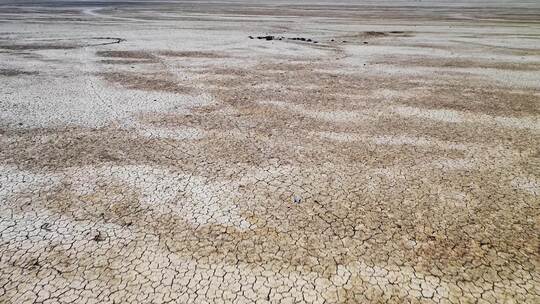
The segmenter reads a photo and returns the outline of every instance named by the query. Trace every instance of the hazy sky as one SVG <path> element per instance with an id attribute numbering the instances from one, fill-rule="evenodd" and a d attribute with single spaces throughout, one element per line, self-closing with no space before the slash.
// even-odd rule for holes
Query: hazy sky
<path id="1" fill-rule="evenodd" d="M 455 7 L 517 7 L 533 9 L 535 10 L 540 9 L 540 0 L 0 0 L 0 5 L 12 5 L 23 6 L 28 5 L 37 6 L 101 6 L 134 5 L 149 4 L 194 3 L 245 4 L 279 5 L 288 4 L 305 5 L 322 4 L 330 4 L 367 5 L 390 6 L 396 5 L 403 6 L 432 6 Z"/>

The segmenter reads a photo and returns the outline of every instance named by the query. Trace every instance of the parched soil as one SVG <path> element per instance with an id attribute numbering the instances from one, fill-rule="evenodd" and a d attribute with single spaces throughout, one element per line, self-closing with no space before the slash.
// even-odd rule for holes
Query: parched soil
<path id="1" fill-rule="evenodd" d="M 197 6 L 184 3 L 94 8 L 33 7 L 35 15 L 14 6 L 1 13 L 7 27 L 0 35 L 0 61 L 0 137 L 0 303 L 537 303 L 540 299 L 540 199 L 540 59 L 537 55 L 540 30 L 530 15 L 540 15 L 535 7 L 526 10 L 503 1 L 486 11 L 462 2 L 459 6 L 423 1 L 415 7 L 388 6 L 314 4 L 311 8 L 254 3 L 243 8 L 227 1 Z M 19 45 L 34 45 L 45 38 L 32 36 L 30 29 L 55 37 L 92 37 L 96 32 L 113 33 L 122 43 L 100 45 L 80 44 L 70 49 L 25 48 L 23 57 Z M 287 39 L 248 39 L 252 37 L 312 37 L 312 41 Z M 423 12 L 413 27 L 402 23 Z M 46 13 L 52 18 L 45 25 L 40 22 Z M 299 20 L 298 15 L 324 18 Z"/>

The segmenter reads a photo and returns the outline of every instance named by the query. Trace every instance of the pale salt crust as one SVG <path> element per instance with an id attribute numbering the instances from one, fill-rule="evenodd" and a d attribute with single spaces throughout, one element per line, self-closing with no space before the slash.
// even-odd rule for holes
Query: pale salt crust
<path id="1" fill-rule="evenodd" d="M 475 114 L 459 111 L 451 110 L 429 109 L 423 109 L 414 107 L 400 106 L 389 109 L 394 113 L 401 116 L 423 118 L 437 121 L 453 123 L 465 123 L 476 124 L 495 125 L 501 127 L 517 129 L 528 129 L 536 131 L 540 130 L 540 117 L 513 117 L 493 116 L 485 114 Z"/>
<path id="2" fill-rule="evenodd" d="M 94 76 L 83 76 L 70 79 L 47 79 L 36 84 L 30 79 L 8 78 L 8 82 L 4 82 L 5 88 L 13 86 L 23 86 L 27 89 L 10 94 L 10 98 L 4 105 L 7 109 L 0 112 L 0 125 L 18 127 L 19 122 L 24 127 L 40 128 L 47 127 L 56 127 L 68 125 L 74 126 L 103 127 L 113 122 L 126 123 L 131 120 L 133 115 L 137 114 L 188 110 L 193 107 L 213 104 L 211 99 L 205 95 L 184 95 L 161 92 L 147 92 L 119 89 L 106 84 Z M 56 89 L 45 96 L 41 93 L 48 91 L 50 87 Z M 13 100 L 22 100 L 14 103 Z"/>
<path id="3" fill-rule="evenodd" d="M 528 178 L 523 176 L 519 177 L 517 177 L 512 180 L 512 186 L 519 190 L 524 191 L 534 196 L 540 196 L 540 181 L 537 179 L 533 177 Z"/>
<path id="4" fill-rule="evenodd" d="M 2 186 L 0 190 L 0 201 L 4 204 L 8 203 L 10 198 L 19 197 L 30 197 L 38 193 L 45 193 L 67 183 L 71 186 L 63 191 L 72 191 L 77 195 L 83 197 L 92 195 L 101 187 L 118 183 L 141 195 L 140 202 L 152 207 L 157 212 L 173 212 L 188 222 L 194 225 L 205 225 L 216 224 L 229 225 L 242 229 L 247 229 L 252 225 L 240 216 L 236 207 L 231 201 L 235 195 L 234 187 L 210 183 L 200 178 L 187 175 L 179 175 L 166 169 L 143 166 L 122 166 L 124 167 L 82 168 L 69 168 L 59 173 L 42 174 L 19 170 L 13 167 L 1 167 L 2 178 Z M 225 191 L 227 198 L 223 195 L 219 200 L 216 195 L 219 191 L 222 195 L 224 186 L 231 188 Z"/>

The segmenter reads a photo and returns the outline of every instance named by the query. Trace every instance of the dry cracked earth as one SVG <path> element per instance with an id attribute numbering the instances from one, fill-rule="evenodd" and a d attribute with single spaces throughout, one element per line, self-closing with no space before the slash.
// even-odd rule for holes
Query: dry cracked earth
<path id="1" fill-rule="evenodd" d="M 0 303 L 540 303 L 540 4 L 536 1 L 353 1 L 337 3 L 308 1 L 139 2 L 5 1 L 0 1 Z M 256 39 L 269 34 L 276 39 Z"/>

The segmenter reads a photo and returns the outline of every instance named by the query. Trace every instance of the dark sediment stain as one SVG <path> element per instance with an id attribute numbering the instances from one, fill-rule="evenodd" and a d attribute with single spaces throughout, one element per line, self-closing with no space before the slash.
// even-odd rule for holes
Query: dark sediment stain
<path id="1" fill-rule="evenodd" d="M 489 60 L 468 58 L 449 58 L 445 57 L 441 58 L 426 56 L 406 56 L 408 57 L 390 56 L 386 55 L 379 60 L 376 59 L 371 62 L 378 63 L 389 64 L 402 66 L 421 67 L 453 68 L 470 68 L 493 69 L 517 71 L 536 71 L 540 70 L 540 63 L 536 62 L 526 62 L 522 63 L 516 62 L 508 62 L 497 60 Z"/>
<path id="2" fill-rule="evenodd" d="M 146 64 L 151 64 L 156 62 L 153 60 L 140 60 L 120 59 L 105 59 L 103 60 L 98 61 L 103 64 L 114 65 L 127 65 Z"/>
<path id="3" fill-rule="evenodd" d="M 147 91 L 160 91 L 172 93 L 187 94 L 195 91 L 192 87 L 184 85 L 173 79 L 173 76 L 159 73 L 157 74 L 144 74 L 120 72 L 106 72 L 106 73 L 97 74 L 102 77 L 110 83 L 118 84 L 126 88 Z"/>
<path id="4" fill-rule="evenodd" d="M 157 53 L 163 56 L 169 57 L 190 58 L 224 58 L 227 57 L 223 54 L 221 54 L 216 52 L 198 51 L 184 51 L 168 50 L 164 50 Z"/>
<path id="5" fill-rule="evenodd" d="M 155 59 L 155 57 L 151 52 L 143 51 L 116 51 L 111 50 L 107 51 L 100 51 L 96 52 L 96 55 L 102 57 L 112 58 L 131 59 L 146 59 L 148 60 Z"/>
<path id="6" fill-rule="evenodd" d="M 0 76 L 15 77 L 15 76 L 28 75 L 37 75 L 40 73 L 36 71 L 28 71 L 17 69 L 0 69 Z"/>
<path id="7" fill-rule="evenodd" d="M 56 44 L 38 43 L 34 43 L 32 44 L 0 44 L 0 49 L 4 49 L 17 51 L 24 50 L 61 50 L 74 49 L 78 47 L 77 45 L 71 44 Z"/>

